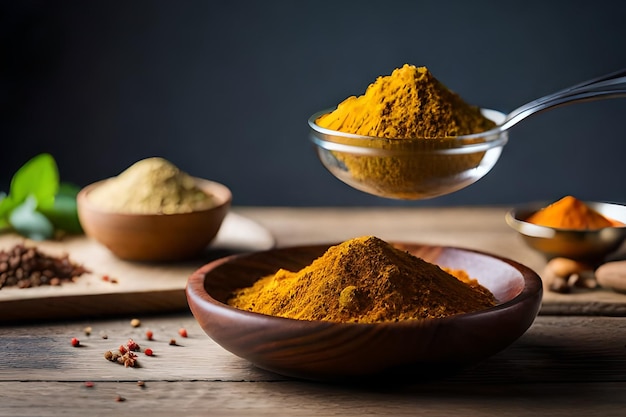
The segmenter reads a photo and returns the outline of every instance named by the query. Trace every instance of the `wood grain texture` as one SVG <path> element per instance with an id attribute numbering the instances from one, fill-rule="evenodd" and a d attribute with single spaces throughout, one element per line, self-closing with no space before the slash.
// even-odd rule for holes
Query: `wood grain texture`
<path id="1" fill-rule="evenodd" d="M 288 378 L 253 367 L 249 362 L 226 351 L 207 336 L 190 313 L 173 315 L 140 317 L 142 326 L 135 328 L 129 324 L 132 317 L 112 320 L 90 320 L 0 327 L 2 354 L 0 358 L 0 381 L 114 381 L 159 380 L 178 381 L 187 380 L 284 381 Z M 508 348 L 449 380 L 460 382 L 500 383 L 571 382 L 626 382 L 626 317 L 587 317 L 539 316 L 527 332 Z M 117 347 L 131 337 L 143 347 L 152 347 L 156 355 L 151 358 L 140 356 L 140 368 L 126 368 L 106 361 L 103 356 L 106 351 Z M 70 345 L 71 337 L 79 337 L 82 347 L 76 349 Z M 154 341 L 146 342 L 144 334 L 147 329 L 154 331 Z M 187 328 L 189 337 L 183 339 L 177 334 L 180 327 Z M 87 325 L 93 329 L 90 336 L 84 335 L 83 330 Z M 175 338 L 178 344 L 169 346 L 170 338 Z"/>
<path id="2" fill-rule="evenodd" d="M 225 351 L 207 337 L 189 314 L 142 317 L 142 327 L 132 328 L 127 320 L 82 321 L 0 328 L 0 338 L 3 354 L 0 358 L 0 416 L 66 416 L 70 409 L 72 415 L 105 415 L 130 412 L 155 415 L 173 415 L 185 410 L 192 415 L 206 414 L 221 416 L 246 415 L 453 415 L 478 415 L 550 416 L 585 415 L 621 416 L 626 405 L 626 373 L 626 318 L 540 316 L 526 334 L 504 351 L 456 375 L 420 383 L 408 382 L 365 386 L 322 384 L 294 380 L 253 367 L 248 362 Z M 141 368 L 128 368 L 105 361 L 102 353 L 133 336 L 141 345 L 154 347 L 156 357 L 139 357 Z M 154 330 L 155 342 L 148 344 L 141 338 L 147 328 Z M 73 348 L 68 341 L 75 336 L 80 337 L 84 348 Z M 188 330 L 189 338 L 179 338 L 177 331 L 181 325 Z M 88 337 L 80 334 L 86 325 L 92 326 L 92 335 Z M 169 338 L 176 337 L 180 346 L 169 346 Z M 120 394 L 127 400 L 119 404 L 114 400 Z M 85 388 L 84 381 L 93 381 L 94 388 Z M 144 389 L 136 385 L 138 380 L 146 381 Z M 101 332 L 107 333 L 109 339 L 102 339 Z"/>
<path id="3" fill-rule="evenodd" d="M 164 316 L 140 316 L 141 326 L 136 328 L 129 324 L 131 317 L 109 320 L 86 320 L 61 323 L 45 323 L 0 327 L 0 344 L 3 353 L 0 357 L 0 381 L 125 381 L 148 380 L 187 381 L 286 381 L 288 378 L 253 367 L 249 362 L 226 351 L 207 336 L 190 313 Z M 626 317 L 595 317 L 539 316 L 525 334 L 505 350 L 447 380 L 462 383 L 482 383 L 499 384 L 549 382 L 560 383 L 583 382 L 626 382 Z M 115 348 L 132 337 L 144 348 L 151 347 L 156 352 L 154 357 L 139 356 L 140 368 L 128 368 L 106 361 L 103 356 L 105 351 Z M 70 344 L 71 337 L 79 337 L 82 347 L 74 348 Z M 154 334 L 154 341 L 146 342 L 144 334 L 149 328 Z M 181 338 L 178 334 L 179 327 L 186 327 L 188 338 Z M 90 336 L 84 335 L 83 331 L 88 325 L 93 329 Z M 169 345 L 171 337 L 179 343 L 175 346 Z"/>
<path id="4" fill-rule="evenodd" d="M 51 286 L 23 289 L 7 287 L 0 290 L 0 323 L 9 323 L 20 320 L 68 319 L 171 312 L 187 310 L 187 303 L 184 291 L 187 280 L 192 273 L 206 263 L 227 255 L 254 250 L 268 249 L 275 244 L 271 233 L 249 219 L 230 213 L 212 245 L 200 255 L 192 259 L 178 262 L 134 262 L 121 260 L 96 241 L 85 236 L 72 236 L 60 241 L 26 242 L 26 244 L 35 246 L 43 253 L 55 256 L 68 254 L 71 260 L 86 267 L 90 272 L 79 277 L 76 282 L 55 287 Z M 0 236 L 0 249 L 7 250 L 17 243 L 26 241 L 18 235 L 5 234 Z"/>
<path id="5" fill-rule="evenodd" d="M 335 385 L 297 381 L 260 369 L 226 351 L 206 336 L 189 312 L 166 315 L 137 314 L 143 323 L 138 329 L 130 326 L 131 315 L 108 319 L 82 317 L 64 321 L 0 325 L 0 416 L 135 415 L 168 416 L 181 414 L 227 416 L 244 415 L 275 416 L 382 415 L 563 416 L 623 416 L 626 403 L 626 317 L 622 317 L 626 296 L 599 290 L 594 292 L 568 295 L 544 293 L 543 312 L 524 335 L 503 351 L 458 374 L 422 383 L 406 382 L 379 386 Z M 303 245 L 345 240 L 359 235 L 374 234 L 386 240 L 416 242 L 473 248 L 508 257 L 541 272 L 545 261 L 526 247 L 504 223 L 505 208 L 394 209 L 268 208 L 237 208 L 238 213 L 253 220 L 272 232 L 279 246 Z M 106 361 L 102 354 L 133 337 L 141 346 L 154 348 L 154 357 L 139 356 L 139 368 L 128 368 Z M 83 347 L 75 348 L 69 343 L 72 337 L 80 337 Z M 148 343 L 143 336 L 147 329 L 154 331 L 154 341 Z M 189 338 L 182 338 L 177 334 L 180 327 L 188 329 Z M 82 332 L 87 325 L 93 327 L 90 337 Z M 137 387 L 137 379 L 146 381 L 145 388 Z M 84 381 L 93 381 L 95 387 L 85 388 Z M 117 394 L 126 397 L 124 402 L 115 402 Z M 170 338 L 176 338 L 177 345 L 169 345 Z"/>
<path id="6" fill-rule="evenodd" d="M 298 382 L 226 381 L 190 381 L 182 382 L 148 381 L 142 389 L 134 382 L 96 382 L 93 388 L 85 388 L 81 382 L 59 383 L 40 382 L 0 383 L 0 389 L 3 393 L 0 416 L 65 417 L 69 415 L 98 416 L 125 415 L 175 416 L 179 415 L 198 416 L 203 415 L 231 417 L 236 416 L 427 416 L 455 416 L 490 417 L 497 416 L 534 417 L 538 416 L 559 417 L 584 416 L 622 417 L 626 406 L 626 383 L 595 384 L 580 383 L 560 384 L 548 383 L 499 385 L 483 384 L 476 385 L 440 384 L 417 385 L 400 389 L 389 387 L 375 390 L 344 387 L 331 387 Z M 116 402 L 118 394 L 125 398 L 124 402 Z"/>

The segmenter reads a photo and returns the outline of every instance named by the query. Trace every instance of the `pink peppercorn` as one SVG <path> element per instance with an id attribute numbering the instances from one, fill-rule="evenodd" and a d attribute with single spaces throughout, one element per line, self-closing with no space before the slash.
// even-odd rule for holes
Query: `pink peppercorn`
<path id="1" fill-rule="evenodd" d="M 129 339 L 127 343 L 128 350 L 133 351 L 137 351 L 139 350 L 139 346 L 133 339 Z"/>

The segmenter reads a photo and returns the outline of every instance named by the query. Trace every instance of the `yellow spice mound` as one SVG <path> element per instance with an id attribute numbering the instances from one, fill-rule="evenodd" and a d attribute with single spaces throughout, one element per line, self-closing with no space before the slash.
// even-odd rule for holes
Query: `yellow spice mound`
<path id="1" fill-rule="evenodd" d="M 355 134 L 385 138 L 438 138 L 463 135 L 485 131 L 495 126 L 493 122 L 483 116 L 478 108 L 467 104 L 456 94 L 448 89 L 433 76 L 426 67 L 417 67 L 406 64 L 402 67 L 394 70 L 391 75 L 378 77 L 367 89 L 364 95 L 358 97 L 354 96 L 348 98 L 338 105 L 336 110 L 317 119 L 317 124 L 325 128 Z"/>
<path id="2" fill-rule="evenodd" d="M 528 222 L 543 226 L 550 227 L 570 229 L 599 229 L 601 228 L 622 225 L 621 223 L 608 218 L 594 210 L 581 201 L 572 196 L 567 196 L 538 211 L 527 219 Z"/>
<path id="3" fill-rule="evenodd" d="M 152 214 L 168 214 L 183 213 L 210 208 L 215 205 L 213 197 L 197 187 L 194 178 L 190 176 L 165 159 L 158 157 L 152 157 L 137 162 L 116 177 L 112 178 L 90 192 L 89 200 L 104 210 L 123 213 Z"/>
<path id="4" fill-rule="evenodd" d="M 298 272 L 293 272 L 282 269 L 273 275 L 261 278 L 250 287 L 237 290 L 228 301 L 230 305 L 241 309 L 269 315 L 305 320 L 323 320 L 337 322 L 356 322 L 367 323 L 413 319 L 435 318 L 481 310 L 493 306 L 495 302 L 493 295 L 486 289 L 464 275 L 468 285 L 439 267 L 372 236 L 366 236 L 353 239 L 329 248 L 326 253 Z"/>

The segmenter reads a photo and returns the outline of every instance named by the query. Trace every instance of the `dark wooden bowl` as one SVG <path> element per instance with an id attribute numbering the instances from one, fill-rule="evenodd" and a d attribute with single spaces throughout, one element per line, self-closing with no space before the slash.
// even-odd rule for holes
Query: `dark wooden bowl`
<path id="1" fill-rule="evenodd" d="M 230 307 L 224 303 L 234 289 L 251 285 L 254 281 L 281 268 L 297 271 L 324 253 L 330 245 L 285 248 L 223 258 L 203 266 L 189 278 L 186 293 L 191 311 L 208 336 L 227 350 L 259 367 L 287 376 L 315 380 L 361 380 L 366 376 L 407 375 L 414 379 L 428 378 L 473 364 L 500 351 L 517 339 L 529 328 L 538 313 L 542 296 L 542 284 L 539 276 L 530 269 L 514 261 L 476 251 L 457 248 L 411 244 L 393 244 L 431 262 L 444 266 L 464 269 L 498 298 L 497 306 L 478 312 L 435 319 L 368 324 L 294 320 L 249 312 Z"/>

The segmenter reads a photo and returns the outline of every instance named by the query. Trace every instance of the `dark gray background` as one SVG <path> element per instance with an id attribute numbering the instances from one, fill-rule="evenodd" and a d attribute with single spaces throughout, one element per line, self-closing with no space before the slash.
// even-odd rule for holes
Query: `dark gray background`
<path id="1" fill-rule="evenodd" d="M 360 95 L 371 81 L 405 63 L 428 66 L 435 76 L 471 103 L 508 112 L 523 103 L 566 86 L 626 66 L 626 1 L 338 1 L 311 1 L 29 1 L 0 3 L 0 109 L 1 117 L 0 181 L 5 190 L 14 171 L 36 153 L 49 152 L 58 160 L 62 179 L 81 185 L 116 174 L 141 158 L 162 155 L 189 173 L 223 182 L 233 190 L 235 205 L 401 205 L 405 206 L 511 204 L 532 200 L 553 200 L 569 193 L 584 199 L 625 202 L 626 197 L 624 157 L 626 153 L 626 100 L 620 99 L 572 105 L 537 115 L 514 128 L 500 161 L 486 177 L 467 189 L 448 196 L 417 202 L 391 201 L 361 193 L 336 180 L 319 163 L 308 140 L 306 119 L 319 109 L 331 107 L 349 95 Z"/>

